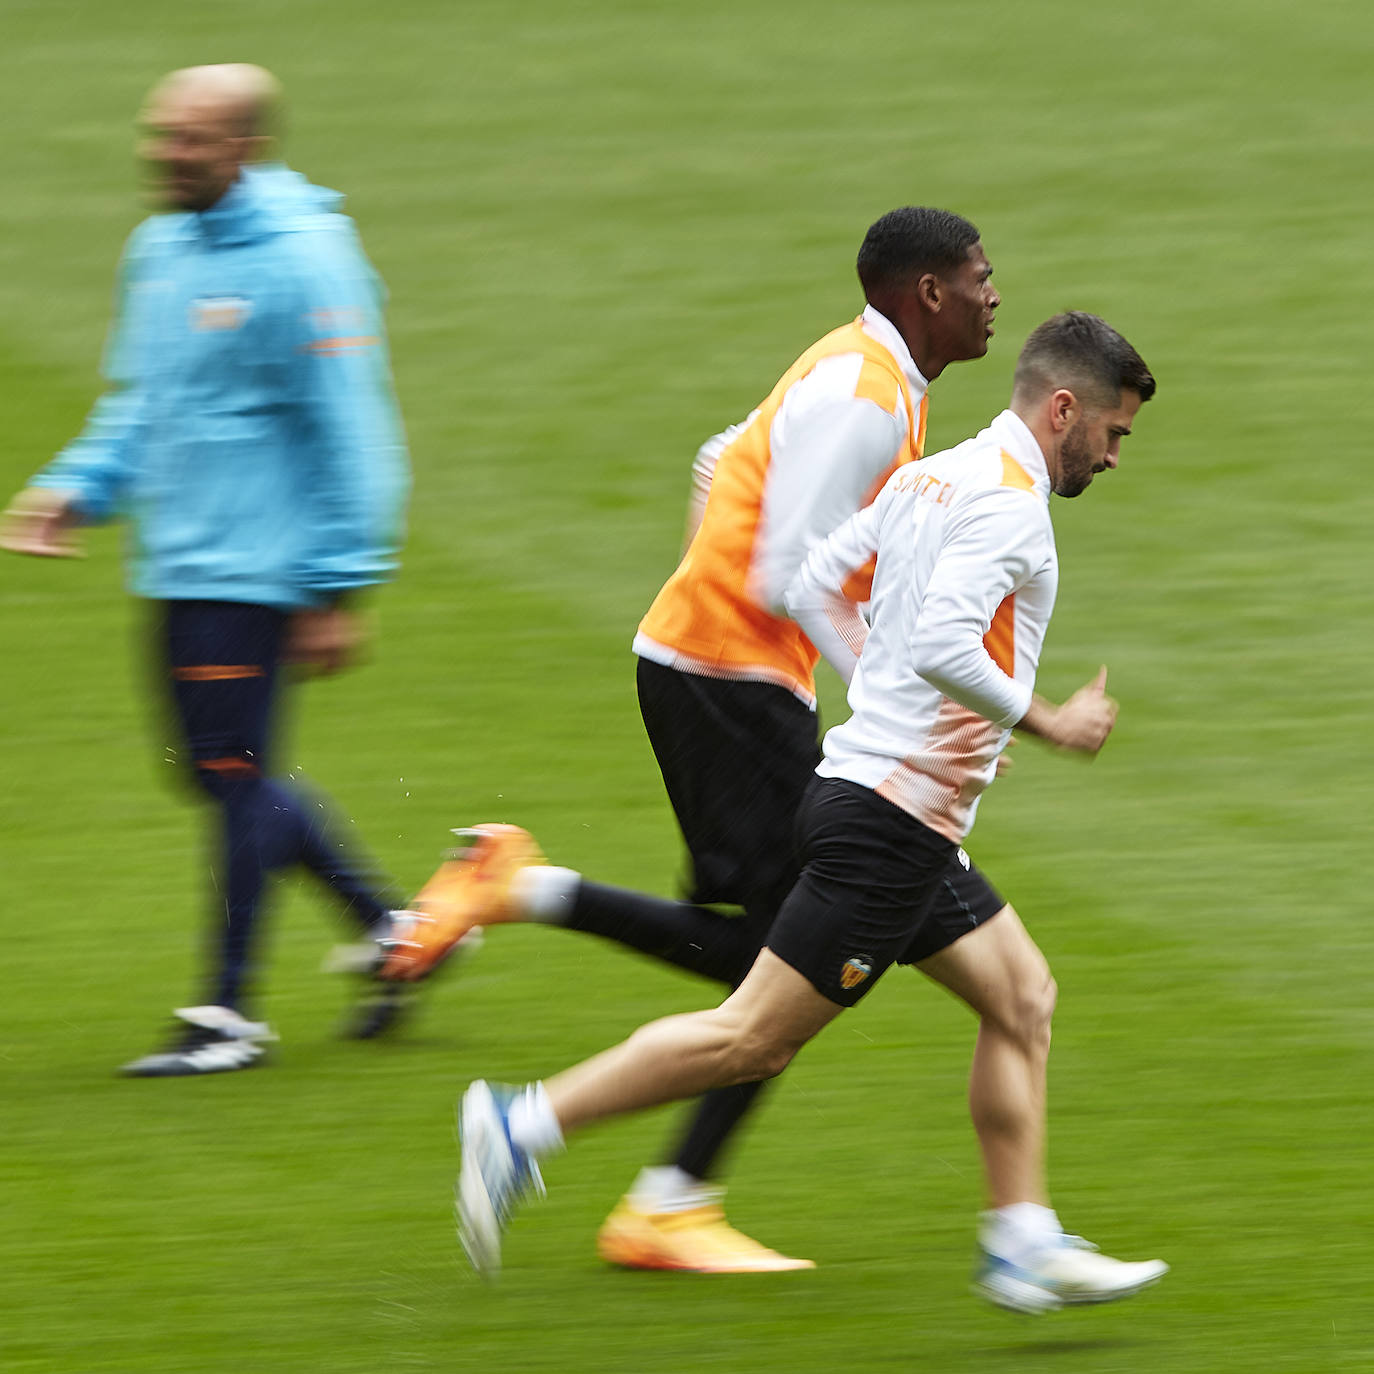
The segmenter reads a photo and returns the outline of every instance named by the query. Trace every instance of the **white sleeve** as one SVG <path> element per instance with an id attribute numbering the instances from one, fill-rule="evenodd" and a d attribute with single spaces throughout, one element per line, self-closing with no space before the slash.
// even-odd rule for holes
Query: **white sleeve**
<path id="1" fill-rule="evenodd" d="M 813 547 L 859 509 L 876 483 L 894 461 L 906 436 L 906 414 L 892 415 L 875 402 L 852 394 L 862 359 L 858 354 L 827 358 L 790 389 L 774 419 L 770 433 L 770 458 L 751 573 L 752 594 L 761 605 L 774 610 L 782 608 L 786 589 Z"/>
<path id="2" fill-rule="evenodd" d="M 912 661 L 916 672 L 939 691 L 1005 729 L 1023 718 L 1031 704 L 1032 686 L 1015 680 L 1000 669 L 987 651 L 983 640 L 1002 601 L 1043 567 L 1049 555 L 1046 514 L 1037 494 L 1011 488 L 998 488 L 973 495 L 952 517 L 921 602 L 913 634 Z"/>
<path id="3" fill-rule="evenodd" d="M 852 677 L 867 635 L 867 625 L 857 606 L 844 595 L 845 585 L 851 575 L 865 568 L 876 553 L 888 487 L 874 503 L 859 511 L 813 549 L 786 588 L 782 599 L 785 612 L 798 624 L 825 659 L 848 685 Z"/>
<path id="4" fill-rule="evenodd" d="M 684 542 L 684 549 L 692 542 L 701 524 L 718 460 L 722 452 L 741 435 L 758 416 L 757 408 L 741 422 L 710 438 L 699 449 L 692 466 L 692 481 Z"/>

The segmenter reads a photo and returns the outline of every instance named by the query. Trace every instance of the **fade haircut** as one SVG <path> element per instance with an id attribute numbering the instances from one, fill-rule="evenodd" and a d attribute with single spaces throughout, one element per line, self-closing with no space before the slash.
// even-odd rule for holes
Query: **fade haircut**
<path id="1" fill-rule="evenodd" d="M 1061 388 L 1072 390 L 1084 403 L 1096 406 L 1117 405 L 1123 389 L 1134 390 L 1145 403 L 1155 394 L 1156 382 L 1141 356 L 1123 336 L 1096 315 L 1077 310 L 1057 315 L 1036 328 L 1028 338 L 1017 361 L 1013 385 L 1014 396 L 1031 400 Z"/>
<path id="2" fill-rule="evenodd" d="M 893 210 L 884 215 L 868 229 L 857 258 L 857 272 L 866 297 L 870 301 L 908 278 L 913 279 L 927 272 L 944 273 L 955 270 L 967 260 L 969 250 L 981 237 L 974 225 L 957 214 L 940 209 L 908 206 Z"/>

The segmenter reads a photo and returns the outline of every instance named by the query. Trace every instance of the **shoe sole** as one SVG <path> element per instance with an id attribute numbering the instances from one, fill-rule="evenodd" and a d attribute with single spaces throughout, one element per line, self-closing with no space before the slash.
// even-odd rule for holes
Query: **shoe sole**
<path id="1" fill-rule="evenodd" d="M 807 1271 L 816 1269 L 815 1262 L 751 1263 L 745 1262 L 708 1265 L 669 1261 L 648 1255 L 613 1254 L 599 1249 L 599 1258 L 614 1267 L 633 1272 L 670 1272 L 703 1275 L 740 1275 Z"/>
<path id="2" fill-rule="evenodd" d="M 493 1122 L 498 1115 L 493 1097 L 486 1083 L 479 1081 L 468 1088 L 461 1101 L 459 1127 L 461 1164 L 456 1190 L 459 1239 L 474 1269 L 484 1277 L 492 1277 L 499 1272 L 501 1263 L 501 1220 L 484 1175 L 481 1161 L 502 1148 L 509 1154 L 509 1146 L 504 1137 L 496 1139 Z"/>
<path id="3" fill-rule="evenodd" d="M 971 1290 L 978 1296 L 1003 1310 L 1030 1316 L 1038 1316 L 1060 1310 L 1064 1305 L 1063 1300 L 1047 1289 L 1006 1276 L 975 1280 Z"/>
<path id="4" fill-rule="evenodd" d="M 155 1064 L 144 1061 L 136 1061 L 120 1067 L 118 1074 L 123 1077 L 145 1078 L 198 1077 L 245 1070 L 263 1065 L 266 1060 L 265 1053 L 259 1049 L 256 1054 L 245 1060 L 198 1066 L 183 1060 L 179 1063 Z"/>
<path id="5" fill-rule="evenodd" d="M 638 1241 L 631 1236 L 603 1233 L 597 1239 L 597 1255 L 605 1262 L 621 1269 L 645 1272 L 672 1272 L 704 1274 L 737 1274 L 794 1272 L 815 1269 L 815 1262 L 778 1255 L 774 1257 L 760 1256 L 732 1260 L 704 1261 L 677 1260 L 666 1254 L 656 1240 Z"/>
<path id="6" fill-rule="evenodd" d="M 1134 1296 L 1157 1284 L 1169 1271 L 1168 1265 L 1164 1265 L 1158 1271 L 1129 1285 L 1109 1291 L 1101 1291 L 1084 1295 L 1066 1294 L 1061 1298 L 1065 1306 L 1074 1306 L 1097 1305 Z"/>
<path id="7" fill-rule="evenodd" d="M 598 1257 L 608 1264 L 621 1269 L 645 1272 L 708 1272 L 700 1267 L 666 1259 L 656 1251 L 626 1239 L 615 1239 L 607 1240 L 598 1238 L 597 1247 Z"/>
<path id="8" fill-rule="evenodd" d="M 1002 1309 L 1025 1315 L 1041 1315 L 1067 1307 L 1100 1305 L 1133 1297 L 1158 1283 L 1169 1271 L 1169 1266 L 1165 1265 L 1156 1272 L 1133 1283 L 1112 1289 L 1073 1293 L 1058 1293 L 1006 1274 L 993 1275 L 975 1280 L 972 1289 L 974 1293 Z"/>

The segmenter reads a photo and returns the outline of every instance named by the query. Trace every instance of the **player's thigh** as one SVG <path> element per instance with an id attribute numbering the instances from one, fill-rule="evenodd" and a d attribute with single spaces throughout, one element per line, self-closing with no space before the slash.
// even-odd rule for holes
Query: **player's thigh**
<path id="1" fill-rule="evenodd" d="M 780 1071 L 797 1051 L 845 1009 L 820 993 L 804 975 L 766 948 L 761 950 L 749 974 L 718 1010 L 716 1016 L 728 1027 L 735 1043 L 746 1056 L 758 1060 L 769 1076 Z"/>
<path id="2" fill-rule="evenodd" d="M 1047 961 L 1010 905 L 1006 905 L 992 918 L 916 965 L 920 971 L 964 1001 L 981 1017 L 1020 1037 L 1035 1033 L 1047 1023 L 1053 1008 L 1056 987 Z"/>
<path id="3" fill-rule="evenodd" d="M 198 766 L 224 759 L 238 759 L 258 770 L 265 770 L 278 682 L 278 671 L 285 616 L 269 607 L 213 602 L 171 602 L 166 605 L 165 653 L 173 700 L 191 756 Z"/>

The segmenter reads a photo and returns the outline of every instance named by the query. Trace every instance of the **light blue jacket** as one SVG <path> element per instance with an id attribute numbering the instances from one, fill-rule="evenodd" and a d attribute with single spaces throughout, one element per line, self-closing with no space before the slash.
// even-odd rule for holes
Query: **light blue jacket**
<path id="1" fill-rule="evenodd" d="M 293 608 L 324 605 L 339 595 L 385 579 L 395 567 L 409 476 L 405 445 L 391 384 L 382 313 L 384 292 L 335 193 L 315 186 L 280 164 L 244 168 L 230 190 L 208 211 L 153 216 L 133 231 L 121 263 L 117 311 L 104 362 L 111 389 L 99 400 L 82 434 L 34 479 L 35 485 L 73 490 L 81 517 L 94 523 L 127 513 L 133 526 L 129 581 L 135 594 L 158 599 L 213 599 Z"/>

